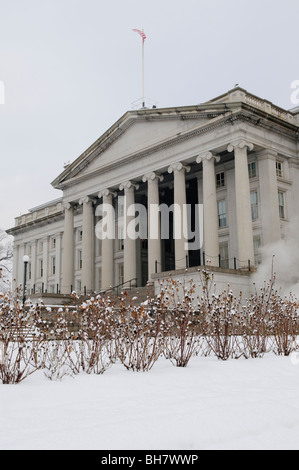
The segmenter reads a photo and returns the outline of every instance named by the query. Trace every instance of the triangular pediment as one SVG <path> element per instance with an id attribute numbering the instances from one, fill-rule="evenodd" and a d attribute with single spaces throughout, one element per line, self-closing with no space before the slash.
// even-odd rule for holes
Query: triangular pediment
<path id="1" fill-rule="evenodd" d="M 223 110 L 215 109 L 215 104 L 213 111 L 209 105 L 205 108 L 198 106 L 191 107 L 133 111 L 127 113 L 118 121 L 75 161 L 65 169 L 65 170 L 52 184 L 54 187 L 59 188 L 69 181 L 80 176 L 85 176 L 99 170 L 107 165 L 116 164 L 140 152 L 156 148 L 161 145 L 193 130 L 202 125 L 223 114 Z"/>
<path id="2" fill-rule="evenodd" d="M 61 173 L 51 184 L 58 190 L 76 183 L 80 177 L 86 178 L 95 173 L 100 172 L 102 168 L 107 168 L 111 165 L 115 165 L 128 159 L 138 158 L 139 155 L 154 152 L 160 148 L 172 145 L 180 139 L 187 138 L 200 132 L 204 132 L 213 127 L 216 121 L 230 119 L 231 113 L 236 113 L 244 107 L 249 112 L 259 113 L 263 118 L 266 108 L 267 116 L 271 114 L 271 119 L 280 119 L 294 124 L 294 117 L 287 112 L 249 93 L 237 86 L 228 92 L 200 105 L 181 107 L 150 109 L 143 108 L 137 111 L 130 111 L 125 114 L 80 156 Z"/>

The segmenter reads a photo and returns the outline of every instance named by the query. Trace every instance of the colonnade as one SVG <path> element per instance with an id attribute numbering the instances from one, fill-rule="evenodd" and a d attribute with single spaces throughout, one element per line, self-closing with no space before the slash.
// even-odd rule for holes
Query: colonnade
<path id="1" fill-rule="evenodd" d="M 238 258 L 245 261 L 249 260 L 254 265 L 253 233 L 251 215 L 250 190 L 248 170 L 247 151 L 253 149 L 253 145 L 245 140 L 239 140 L 228 145 L 227 152 L 234 152 L 235 171 L 236 224 L 238 248 Z M 219 161 L 220 157 L 212 152 L 197 155 L 196 163 L 202 163 L 203 181 L 204 239 L 205 252 L 211 257 L 218 258 L 219 252 L 218 227 L 219 229 L 215 174 L 215 162 Z M 180 269 L 186 266 L 185 260 L 188 253 L 188 241 L 184 235 L 187 222 L 184 207 L 186 203 L 186 175 L 190 170 L 190 166 L 181 161 L 168 166 L 168 173 L 173 173 L 174 197 L 174 217 L 175 269 Z M 155 272 L 155 265 L 161 266 L 161 252 L 160 215 L 157 209 L 159 205 L 159 182 L 163 180 L 163 175 L 153 172 L 139 177 L 147 186 L 148 210 L 148 279 L 151 280 L 151 274 Z M 93 197 L 85 196 L 79 202 L 83 207 L 82 272 L 82 287 L 86 287 L 87 291 L 93 291 L 94 247 L 94 226 Z M 74 206 L 68 202 L 65 206 L 62 290 L 68 293 L 74 281 Z M 102 288 L 108 288 L 113 285 L 114 259 L 114 245 L 112 237 L 102 239 Z M 124 240 L 124 282 L 136 279 L 136 239 L 127 235 Z M 120 184 L 118 189 L 124 192 L 126 229 L 134 217 L 133 213 L 128 211 L 129 207 L 135 204 L 135 193 L 139 186 L 131 181 L 127 181 Z M 112 205 L 116 187 L 102 189 L 97 196 L 102 199 L 104 204 Z"/>

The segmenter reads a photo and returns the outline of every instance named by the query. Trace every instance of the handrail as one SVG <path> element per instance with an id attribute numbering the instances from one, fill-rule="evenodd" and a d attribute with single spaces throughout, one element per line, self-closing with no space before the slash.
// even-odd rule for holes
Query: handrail
<path id="1" fill-rule="evenodd" d="M 137 278 L 132 278 L 132 279 L 125 281 L 117 285 L 113 286 L 110 287 L 110 288 L 100 291 L 99 294 L 104 294 L 110 291 L 114 291 L 116 288 L 117 292 L 117 296 L 118 294 L 118 290 L 119 288 L 124 286 L 129 283 L 130 283 L 129 289 L 130 288 L 131 290 L 132 286 L 132 282 L 135 281 L 137 281 Z"/>

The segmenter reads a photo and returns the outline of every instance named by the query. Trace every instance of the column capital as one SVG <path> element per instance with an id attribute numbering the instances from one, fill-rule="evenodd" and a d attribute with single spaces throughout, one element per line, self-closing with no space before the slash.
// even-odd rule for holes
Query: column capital
<path id="1" fill-rule="evenodd" d="M 68 210 L 67 211 L 73 208 L 73 205 L 71 203 L 67 202 L 68 203 L 63 203 L 62 205 L 64 210 Z"/>
<path id="2" fill-rule="evenodd" d="M 163 181 L 164 177 L 163 175 L 159 175 L 154 172 L 150 172 L 152 173 L 145 174 L 142 178 L 142 180 L 144 183 L 147 182 L 155 181 L 157 179 L 161 182 Z"/>
<path id="3" fill-rule="evenodd" d="M 208 151 L 210 152 L 207 152 L 197 156 L 196 161 L 196 163 L 201 163 L 205 160 L 207 160 L 209 161 L 213 159 L 218 163 L 220 160 L 220 156 L 216 154 L 212 153 L 214 152 Z"/>
<path id="4" fill-rule="evenodd" d="M 108 197 L 109 196 L 115 197 L 117 196 L 117 192 L 113 191 L 111 191 L 111 190 L 107 188 L 102 190 L 98 192 L 98 198 Z"/>
<path id="5" fill-rule="evenodd" d="M 79 199 L 79 205 L 82 205 L 90 203 L 93 204 L 95 201 L 95 199 L 88 196 L 86 196 Z"/>
<path id="6" fill-rule="evenodd" d="M 139 185 L 137 184 L 132 183 L 131 181 L 126 181 L 128 182 L 125 182 L 119 185 L 119 190 L 122 191 L 126 189 L 136 188 L 134 189 L 138 190 L 139 189 Z"/>
<path id="7" fill-rule="evenodd" d="M 191 166 L 185 166 L 182 162 L 178 162 L 169 166 L 168 170 L 168 174 L 169 173 L 179 172 L 183 170 L 187 172 L 189 172 L 191 168 L 189 167 Z"/>
<path id="8" fill-rule="evenodd" d="M 240 139 L 240 140 L 230 143 L 227 148 L 227 151 L 230 152 L 234 151 L 236 149 L 242 149 L 246 147 L 248 148 L 248 150 L 252 151 L 254 147 L 252 143 L 247 141 L 244 139 Z"/>

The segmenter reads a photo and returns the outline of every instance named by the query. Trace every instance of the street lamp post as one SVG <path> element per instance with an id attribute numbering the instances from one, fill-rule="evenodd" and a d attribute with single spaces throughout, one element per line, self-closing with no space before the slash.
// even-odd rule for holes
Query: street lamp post
<path id="1" fill-rule="evenodd" d="M 24 276 L 23 293 L 23 304 L 24 306 L 26 300 L 26 296 L 27 278 L 27 271 L 29 260 L 29 256 L 25 255 L 23 258 L 24 266 Z"/>

